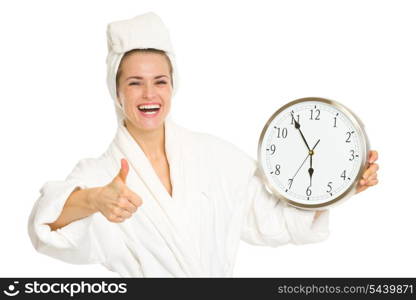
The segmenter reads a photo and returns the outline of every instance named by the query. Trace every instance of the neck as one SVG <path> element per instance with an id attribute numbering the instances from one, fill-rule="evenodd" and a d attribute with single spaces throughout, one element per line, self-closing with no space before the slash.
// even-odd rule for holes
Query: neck
<path id="1" fill-rule="evenodd" d="M 158 128 L 154 130 L 148 130 L 150 131 L 140 129 L 132 125 L 128 120 L 124 120 L 124 124 L 127 129 L 134 139 L 139 145 L 148 159 L 152 161 L 158 160 L 166 155 L 165 152 L 165 137 L 164 124 Z"/>

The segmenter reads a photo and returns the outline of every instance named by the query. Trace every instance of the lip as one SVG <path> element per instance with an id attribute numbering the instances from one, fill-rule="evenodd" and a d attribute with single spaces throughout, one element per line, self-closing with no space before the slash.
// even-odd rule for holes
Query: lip
<path id="1" fill-rule="evenodd" d="M 148 102 L 150 103 L 145 102 L 147 103 L 142 103 L 137 105 L 136 108 L 139 115 L 145 118 L 153 118 L 157 117 L 160 113 L 163 107 L 162 107 L 161 103 L 155 102 Z M 147 114 L 139 110 L 138 107 L 141 105 L 160 105 L 160 107 L 158 111 L 156 113 L 152 114 Z"/>

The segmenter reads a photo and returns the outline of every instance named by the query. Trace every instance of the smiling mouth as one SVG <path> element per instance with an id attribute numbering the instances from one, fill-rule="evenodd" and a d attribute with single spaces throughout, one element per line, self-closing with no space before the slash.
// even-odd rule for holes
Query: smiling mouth
<path id="1" fill-rule="evenodd" d="M 145 113 L 146 114 L 153 114 L 160 110 L 160 106 L 161 108 L 160 104 L 153 104 L 151 105 L 141 105 L 137 106 L 138 110 Z"/>

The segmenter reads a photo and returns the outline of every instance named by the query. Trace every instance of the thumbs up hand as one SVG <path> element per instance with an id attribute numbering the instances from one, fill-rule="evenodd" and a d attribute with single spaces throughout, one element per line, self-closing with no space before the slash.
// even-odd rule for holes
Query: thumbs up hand
<path id="1" fill-rule="evenodd" d="M 120 223 L 129 218 L 136 212 L 138 207 L 142 205 L 142 200 L 138 195 L 128 188 L 126 181 L 129 170 L 129 166 L 127 160 L 121 158 L 121 167 L 119 172 L 110 183 L 100 188 L 91 201 L 94 207 L 99 211 L 111 222 Z"/>

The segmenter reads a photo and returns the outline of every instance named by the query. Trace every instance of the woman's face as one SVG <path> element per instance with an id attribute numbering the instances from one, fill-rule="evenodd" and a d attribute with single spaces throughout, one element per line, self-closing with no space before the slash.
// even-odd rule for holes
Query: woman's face
<path id="1" fill-rule="evenodd" d="M 163 125 L 164 121 L 170 110 L 172 90 L 171 80 L 168 61 L 163 55 L 155 53 L 133 53 L 124 59 L 121 66 L 121 75 L 119 79 L 118 94 L 120 102 L 124 109 L 126 122 L 140 130 L 153 130 L 158 128 Z"/>

